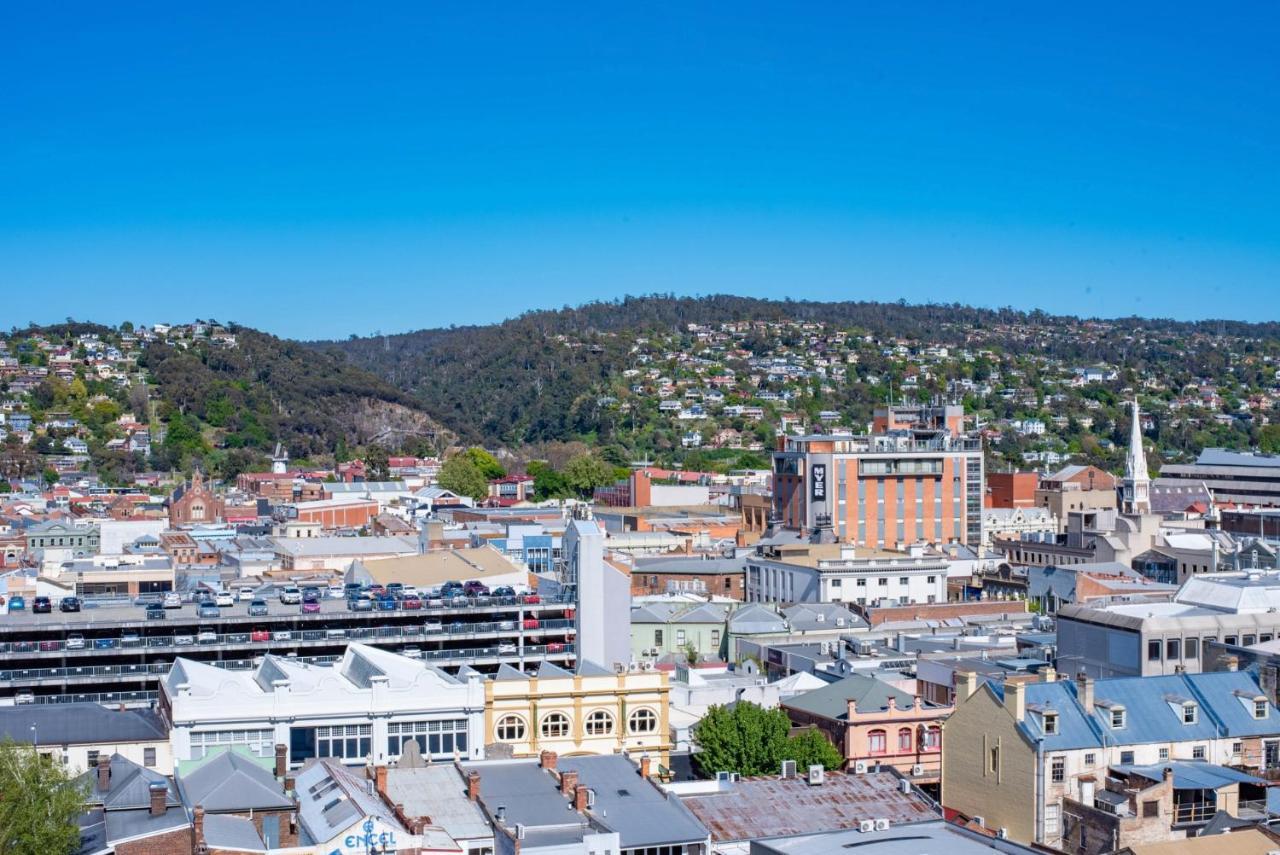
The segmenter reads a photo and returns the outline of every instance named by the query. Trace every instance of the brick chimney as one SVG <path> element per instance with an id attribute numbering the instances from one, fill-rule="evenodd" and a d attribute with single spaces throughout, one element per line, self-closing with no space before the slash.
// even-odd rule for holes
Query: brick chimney
<path id="1" fill-rule="evenodd" d="M 1006 680 L 1004 688 L 1004 706 L 1017 722 L 1024 721 L 1026 708 L 1025 691 L 1025 686 L 1021 681 Z"/>
<path id="2" fill-rule="evenodd" d="M 478 771 L 471 770 L 467 776 L 467 794 L 470 801 L 475 802 L 479 800 L 480 794 L 480 775 Z"/>
<path id="3" fill-rule="evenodd" d="M 204 830 L 205 811 L 202 805 L 196 805 L 193 809 L 192 815 L 193 831 L 195 844 L 197 848 L 205 847 Z"/>
<path id="4" fill-rule="evenodd" d="M 540 754 L 540 764 L 542 768 L 551 771 L 556 771 L 558 756 L 556 752 L 548 750 L 543 750 Z"/>
<path id="5" fill-rule="evenodd" d="M 162 815 L 167 811 L 167 799 L 168 791 L 167 784 L 162 782 L 156 782 L 149 785 L 150 809 L 150 815 L 154 817 Z"/>
<path id="6" fill-rule="evenodd" d="M 1078 672 L 1076 679 L 1077 687 L 1077 696 L 1078 700 L 1086 714 L 1091 714 L 1094 710 L 1094 684 L 1092 680 L 1084 670 Z"/>
<path id="7" fill-rule="evenodd" d="M 651 773 L 651 759 L 648 754 L 644 754 L 640 759 L 639 770 L 639 774 L 644 778 L 649 778 Z"/>
<path id="8" fill-rule="evenodd" d="M 578 773 L 575 771 L 566 771 L 560 774 L 560 790 L 562 794 L 567 796 L 571 799 L 575 798 L 575 793 L 578 789 Z"/>
<path id="9" fill-rule="evenodd" d="M 296 781 L 294 776 L 290 775 L 285 775 L 283 782 L 283 790 L 286 794 L 291 795 L 293 794 L 296 788 Z"/>
<path id="10" fill-rule="evenodd" d="M 583 812 L 587 809 L 589 790 L 585 787 L 576 787 L 574 794 L 574 809 L 579 812 Z"/>
<path id="11" fill-rule="evenodd" d="M 103 792 L 108 791 L 110 784 L 111 773 L 110 766 L 110 755 L 103 754 L 99 756 L 97 768 L 97 787 L 98 791 Z"/>
<path id="12" fill-rule="evenodd" d="M 1239 664 L 1239 658 L 1235 656 L 1225 656 L 1222 661 L 1226 671 L 1230 671 L 1233 672 L 1238 670 Z"/>
<path id="13" fill-rule="evenodd" d="M 279 779 L 284 778 L 288 770 L 288 764 L 287 759 L 288 749 L 286 745 L 282 744 L 275 744 L 275 777 Z"/>
<path id="14" fill-rule="evenodd" d="M 385 795 L 387 791 L 387 780 L 388 770 L 385 765 L 379 765 L 374 768 L 374 774 L 375 786 L 378 793 Z"/>

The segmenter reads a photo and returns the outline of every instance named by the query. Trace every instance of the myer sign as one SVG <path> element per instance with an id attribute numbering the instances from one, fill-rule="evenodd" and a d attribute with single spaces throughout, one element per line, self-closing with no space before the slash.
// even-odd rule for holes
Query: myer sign
<path id="1" fill-rule="evenodd" d="M 827 498 L 827 466 L 824 464 L 814 464 L 810 467 L 811 497 L 811 501 L 825 501 Z"/>
<path id="2" fill-rule="evenodd" d="M 329 855 L 371 855 L 371 853 L 391 853 L 397 850 L 396 830 L 381 820 L 370 817 L 343 837 L 340 846 Z"/>

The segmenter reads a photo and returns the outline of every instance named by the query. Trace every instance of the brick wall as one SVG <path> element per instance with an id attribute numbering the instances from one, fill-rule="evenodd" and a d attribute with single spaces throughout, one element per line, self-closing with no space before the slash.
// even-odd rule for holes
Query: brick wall
<path id="1" fill-rule="evenodd" d="M 189 826 L 168 832 L 116 845 L 115 850 L 116 855 L 192 855 L 194 848 L 192 832 Z"/>

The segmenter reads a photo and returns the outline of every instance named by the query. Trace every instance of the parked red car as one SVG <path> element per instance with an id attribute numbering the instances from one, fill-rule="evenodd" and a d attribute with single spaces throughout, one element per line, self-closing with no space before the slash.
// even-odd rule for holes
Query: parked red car
<path id="1" fill-rule="evenodd" d="M 250 632 L 250 640 L 253 642 L 268 642 L 270 639 L 270 633 L 267 629 L 255 628 Z"/>
<path id="2" fill-rule="evenodd" d="M 422 608 L 422 600 L 416 595 L 411 594 L 403 597 L 400 603 L 400 608 L 404 610 L 418 610 Z"/>
<path id="3" fill-rule="evenodd" d="M 560 653 L 564 651 L 565 644 L 558 642 L 547 643 L 545 647 L 546 653 Z"/>
<path id="4" fill-rule="evenodd" d="M 539 594 L 525 594 L 521 599 L 526 604 L 540 604 L 541 600 Z"/>
<path id="5" fill-rule="evenodd" d="M 522 625 L 524 629 L 540 629 L 540 621 L 534 618 L 529 618 L 524 620 Z"/>

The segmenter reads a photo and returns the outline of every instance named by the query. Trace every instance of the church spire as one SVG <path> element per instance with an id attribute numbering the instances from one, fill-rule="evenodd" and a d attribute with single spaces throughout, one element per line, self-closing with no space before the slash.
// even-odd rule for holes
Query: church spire
<path id="1" fill-rule="evenodd" d="M 1136 396 L 1131 404 L 1132 410 L 1131 436 L 1122 486 L 1123 512 L 1131 514 L 1146 514 L 1151 512 L 1149 497 L 1149 477 L 1142 440 L 1140 411 Z"/>

